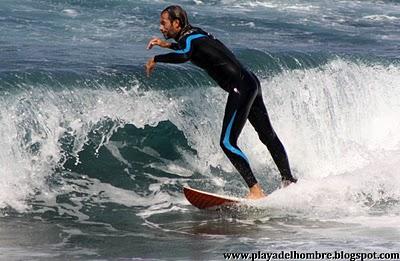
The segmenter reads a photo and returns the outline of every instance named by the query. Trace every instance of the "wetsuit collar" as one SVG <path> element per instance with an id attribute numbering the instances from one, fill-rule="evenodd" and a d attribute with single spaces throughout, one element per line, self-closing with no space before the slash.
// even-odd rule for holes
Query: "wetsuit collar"
<path id="1" fill-rule="evenodd" d="M 193 32 L 193 27 L 190 25 L 186 25 L 175 38 L 174 38 L 176 42 L 177 42 L 183 38 L 184 36 Z"/>

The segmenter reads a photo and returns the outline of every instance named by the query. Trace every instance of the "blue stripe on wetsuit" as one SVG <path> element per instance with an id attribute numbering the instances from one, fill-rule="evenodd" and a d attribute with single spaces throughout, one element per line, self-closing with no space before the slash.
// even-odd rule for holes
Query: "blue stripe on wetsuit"
<path id="1" fill-rule="evenodd" d="M 198 38 L 202 37 L 206 37 L 206 35 L 202 34 L 193 34 L 195 35 L 190 35 L 186 40 L 186 45 L 185 49 L 181 50 L 178 50 L 174 52 L 177 53 L 181 54 L 189 52 L 191 48 L 191 41 Z"/>
<path id="2" fill-rule="evenodd" d="M 242 151 L 234 147 L 230 144 L 230 139 L 231 129 L 236 115 L 236 111 L 235 111 L 230 122 L 229 123 L 226 131 L 225 134 L 223 142 L 224 146 L 233 153 L 238 155 L 242 157 L 249 163 L 248 159 L 247 158 Z"/>

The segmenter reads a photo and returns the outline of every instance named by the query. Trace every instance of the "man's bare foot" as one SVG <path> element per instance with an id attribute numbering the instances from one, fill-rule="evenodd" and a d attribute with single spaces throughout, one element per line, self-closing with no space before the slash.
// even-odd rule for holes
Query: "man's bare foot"
<path id="1" fill-rule="evenodd" d="M 283 179 L 281 183 L 281 188 L 285 188 L 291 184 L 294 183 L 298 182 L 297 181 L 297 179 L 291 178 L 293 179 L 288 180 L 290 179 Z"/>
<path id="2" fill-rule="evenodd" d="M 263 191 L 260 185 L 258 183 L 254 185 L 250 188 L 249 194 L 246 197 L 246 199 L 258 199 L 266 197 L 266 196 Z"/>

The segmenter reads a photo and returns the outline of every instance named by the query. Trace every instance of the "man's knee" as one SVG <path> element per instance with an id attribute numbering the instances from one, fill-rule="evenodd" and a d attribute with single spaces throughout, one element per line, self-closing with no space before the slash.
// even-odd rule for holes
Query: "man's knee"
<path id="1" fill-rule="evenodd" d="M 220 139 L 220 146 L 225 153 L 226 153 L 227 149 L 227 145 L 225 140 L 224 142 L 224 138 L 223 135 Z"/>
<path id="2" fill-rule="evenodd" d="M 220 142 L 220 146 L 225 153 L 226 154 L 231 150 L 227 149 L 232 146 L 229 142 L 228 140 L 224 139 L 224 137 L 221 137 Z"/>

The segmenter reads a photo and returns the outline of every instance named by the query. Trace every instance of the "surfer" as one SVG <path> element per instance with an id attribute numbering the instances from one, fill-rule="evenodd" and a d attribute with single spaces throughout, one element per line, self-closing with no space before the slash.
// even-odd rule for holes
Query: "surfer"
<path id="1" fill-rule="evenodd" d="M 265 197 L 264 192 L 253 174 L 247 157 L 237 145 L 238 138 L 248 118 L 257 133 L 260 139 L 266 146 L 279 170 L 282 178 L 282 187 L 298 181 L 292 176 L 287 155 L 282 144 L 271 125 L 267 111 L 263 101 L 260 83 L 257 77 L 243 66 L 226 46 L 212 35 L 197 27 L 193 27 L 189 22 L 187 14 L 182 7 L 175 5 L 165 8 L 160 14 L 160 30 L 166 39 L 173 39 L 177 42 L 169 42 L 156 38 L 152 38 L 147 45 L 147 49 L 157 46 L 174 50 L 170 53 L 159 55 L 149 59 L 145 67 L 148 78 L 153 71 L 157 63 L 183 63 L 189 61 L 206 71 L 223 89 L 229 93 L 224 116 L 220 144 L 224 152 L 244 179 L 250 190 L 247 198 L 255 199 Z"/>

